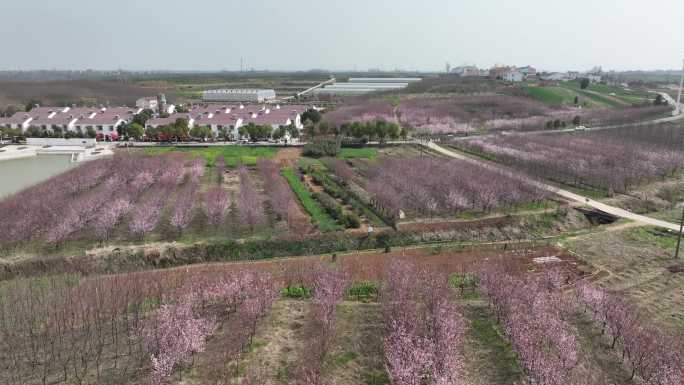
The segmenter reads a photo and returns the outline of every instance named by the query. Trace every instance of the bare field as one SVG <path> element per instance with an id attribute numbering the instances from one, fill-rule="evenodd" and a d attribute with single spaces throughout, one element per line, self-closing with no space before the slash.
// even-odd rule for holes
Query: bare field
<path id="1" fill-rule="evenodd" d="M 154 86 L 141 86 L 123 82 L 103 80 L 74 80 L 70 81 L 26 82 L 0 81 L 0 105 L 24 105 L 30 100 L 38 100 L 44 105 L 69 105 L 73 103 L 89 105 L 133 105 L 138 98 L 146 96 L 153 96 L 160 92 L 168 92 L 165 88 Z"/>
<path id="2" fill-rule="evenodd" d="M 680 328 L 684 327 L 684 274 L 670 272 L 668 268 L 678 263 L 673 258 L 676 237 L 666 235 L 648 227 L 631 227 L 615 231 L 606 231 L 582 236 L 569 240 L 566 246 L 579 257 L 603 272 L 598 281 L 605 288 L 622 292 L 633 298 L 648 316 L 674 327 Z"/>

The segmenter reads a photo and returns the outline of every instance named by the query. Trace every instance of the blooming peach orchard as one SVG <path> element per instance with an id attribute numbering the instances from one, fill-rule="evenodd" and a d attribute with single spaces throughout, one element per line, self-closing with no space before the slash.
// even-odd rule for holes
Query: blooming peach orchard
<path id="1" fill-rule="evenodd" d="M 491 136 L 460 141 L 455 141 L 454 145 L 490 155 L 505 163 L 518 167 L 534 175 L 573 185 L 588 186 L 621 192 L 627 191 L 634 186 L 672 174 L 684 167 L 684 137 L 681 126 L 656 125 L 591 132 L 556 135 L 546 134 Z"/>

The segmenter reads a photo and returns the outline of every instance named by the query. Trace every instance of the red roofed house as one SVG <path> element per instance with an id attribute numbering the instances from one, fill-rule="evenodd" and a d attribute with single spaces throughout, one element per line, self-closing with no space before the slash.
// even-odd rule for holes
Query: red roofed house
<path id="1" fill-rule="evenodd" d="M 63 131 L 76 131 L 80 129 L 84 132 L 91 127 L 104 137 L 115 139 L 116 135 L 116 128 L 120 125 L 132 121 L 135 111 L 127 107 L 105 108 L 100 109 L 88 107 L 37 107 L 28 112 L 18 112 L 8 118 L 0 118 L 0 126 L 8 126 L 12 128 L 21 128 L 24 132 L 31 127 L 36 127 L 44 131 L 52 131 L 59 128 Z"/>
<path id="2" fill-rule="evenodd" d="M 163 118 L 155 118 L 148 120 L 145 127 L 157 127 L 174 123 L 179 118 L 186 118 L 190 128 L 197 126 L 209 126 L 216 137 L 221 131 L 225 130 L 229 132 L 233 140 L 240 140 L 239 128 L 250 123 L 261 125 L 269 125 L 274 129 L 292 124 L 299 129 L 303 128 L 300 115 L 306 108 L 305 106 L 283 106 L 235 105 L 237 106 L 212 104 L 201 106 L 193 106 L 188 113 L 175 113 Z"/>

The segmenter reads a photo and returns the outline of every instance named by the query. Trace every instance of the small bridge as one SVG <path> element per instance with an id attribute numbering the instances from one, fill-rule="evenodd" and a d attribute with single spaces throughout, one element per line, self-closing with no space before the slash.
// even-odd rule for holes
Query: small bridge
<path id="1" fill-rule="evenodd" d="M 578 207 L 575 209 L 585 215 L 592 223 L 599 224 L 609 224 L 613 223 L 619 219 L 619 217 L 605 212 L 597 209 L 590 209 Z"/>

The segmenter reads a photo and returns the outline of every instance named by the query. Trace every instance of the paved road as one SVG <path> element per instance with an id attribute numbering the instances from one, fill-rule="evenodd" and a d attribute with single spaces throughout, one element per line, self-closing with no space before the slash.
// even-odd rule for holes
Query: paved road
<path id="1" fill-rule="evenodd" d="M 680 226 L 676 224 L 633 213 L 626 210 L 603 203 L 557 187 L 537 180 L 532 179 L 533 183 L 539 187 L 556 194 L 568 200 L 584 204 L 585 205 L 619 217 L 629 219 L 639 223 L 656 226 L 679 232 Z M 433 142 L 418 142 L 421 144 L 437 152 L 450 157 L 477 164 L 488 168 L 512 171 L 505 166 L 464 155 L 464 154 L 447 149 L 438 145 Z"/>

